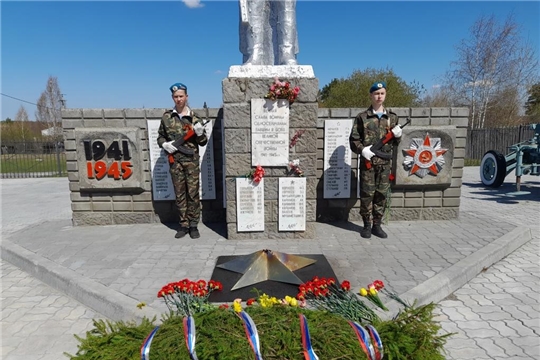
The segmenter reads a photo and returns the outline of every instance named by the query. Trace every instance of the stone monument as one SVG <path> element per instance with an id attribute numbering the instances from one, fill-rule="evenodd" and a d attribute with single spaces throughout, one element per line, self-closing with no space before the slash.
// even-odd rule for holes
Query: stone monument
<path id="1" fill-rule="evenodd" d="M 318 105 L 317 101 L 318 83 L 311 66 L 297 64 L 298 44 L 295 13 L 296 1 L 240 0 L 240 49 L 243 55 L 243 64 L 230 66 L 228 77 L 222 81 L 225 166 L 225 184 L 227 220 L 227 238 L 233 239 L 298 238 L 313 238 L 316 208 L 317 127 Z M 292 104 L 284 98 L 271 99 L 265 98 L 277 78 L 292 87 L 299 87 L 300 91 Z M 253 226 L 248 219 L 247 203 L 255 204 L 262 199 L 263 208 L 254 212 L 264 219 L 264 226 Z M 264 181 L 250 188 L 243 180 L 258 164 L 265 169 Z M 299 164 L 300 172 L 291 171 L 292 162 Z M 300 180 L 291 178 L 301 174 L 305 179 Z M 252 227 L 257 231 L 249 231 L 248 226 Z M 263 196 L 257 195 L 262 190 Z"/>

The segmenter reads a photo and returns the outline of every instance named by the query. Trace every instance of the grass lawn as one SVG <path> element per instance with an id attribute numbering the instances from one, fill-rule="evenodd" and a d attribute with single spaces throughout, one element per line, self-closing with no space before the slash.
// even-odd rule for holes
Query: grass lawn
<path id="1" fill-rule="evenodd" d="M 9 154 L 1 155 L 0 170 L 1 173 L 31 173 L 52 172 L 58 175 L 59 167 L 64 177 L 66 174 L 66 164 L 65 153 L 59 155 L 60 159 L 60 163 L 58 166 L 57 154 Z"/>

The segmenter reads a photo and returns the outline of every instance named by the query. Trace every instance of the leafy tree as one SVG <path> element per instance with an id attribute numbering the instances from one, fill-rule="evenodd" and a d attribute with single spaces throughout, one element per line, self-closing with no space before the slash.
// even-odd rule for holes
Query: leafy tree
<path id="1" fill-rule="evenodd" d="M 465 105 L 470 107 L 469 127 L 474 128 L 484 128 L 490 123 L 513 122 L 519 115 L 520 108 L 509 103 L 516 101 L 516 96 L 504 97 L 504 94 L 517 94 L 520 99 L 522 92 L 538 79 L 538 60 L 533 48 L 522 40 L 520 28 L 511 15 L 501 25 L 493 15 L 489 17 L 482 16 L 470 27 L 470 37 L 461 41 L 457 48 L 457 59 L 451 63 L 450 69 L 444 76 L 444 85 L 452 93 L 452 100 L 455 105 Z M 504 114 L 504 119 L 494 110 L 501 105 L 500 101 L 505 102 L 504 108 L 513 110 Z"/>
<path id="2" fill-rule="evenodd" d="M 408 107 L 420 105 L 420 96 L 425 91 L 423 86 L 415 82 L 409 84 L 395 74 L 392 69 L 373 69 L 369 68 L 365 70 L 356 70 L 347 78 L 334 79 L 328 84 L 323 87 L 319 94 L 319 107 L 334 108 L 338 107 L 345 108 L 351 107 L 366 108 L 370 106 L 369 89 L 374 82 L 381 81 L 386 82 L 388 93 L 385 103 L 389 106 L 396 107 Z"/>
<path id="3" fill-rule="evenodd" d="M 11 123 L 13 120 L 11 118 L 7 117 L 4 121 L 6 123 Z"/>
<path id="4" fill-rule="evenodd" d="M 536 83 L 529 89 L 528 93 L 529 95 L 525 107 L 526 111 L 525 114 L 531 117 L 532 122 L 540 122 L 540 83 Z"/>
<path id="5" fill-rule="evenodd" d="M 61 108 L 63 99 L 58 82 L 57 77 L 49 76 L 46 87 L 37 102 L 36 119 L 47 123 L 54 129 L 54 134 L 55 140 L 60 141 L 62 137 L 61 114 Z"/>

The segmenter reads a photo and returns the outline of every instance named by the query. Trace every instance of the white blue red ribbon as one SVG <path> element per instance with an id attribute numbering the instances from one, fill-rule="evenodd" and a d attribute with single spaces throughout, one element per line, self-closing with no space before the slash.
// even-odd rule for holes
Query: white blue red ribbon
<path id="1" fill-rule="evenodd" d="M 352 327 L 356 334 L 362 348 L 368 359 L 369 360 L 375 360 L 375 352 L 370 340 L 370 336 L 367 330 L 362 327 L 361 325 L 356 322 L 349 321 L 350 326 Z"/>
<path id="2" fill-rule="evenodd" d="M 183 318 L 183 322 L 184 334 L 187 348 L 190 355 L 191 360 L 198 360 L 195 350 L 196 334 L 195 325 L 195 321 L 192 316 L 188 316 Z"/>
<path id="3" fill-rule="evenodd" d="M 249 342 L 255 355 L 255 360 L 262 360 L 262 356 L 260 352 L 260 343 L 258 333 L 255 324 L 249 315 L 246 312 L 242 311 L 237 313 L 237 314 L 243 322 L 244 328 Z"/>
<path id="4" fill-rule="evenodd" d="M 149 355 L 150 351 L 150 346 L 153 339 L 155 335 L 159 328 L 159 326 L 156 326 L 147 337 L 144 341 L 142 345 L 140 350 L 141 360 L 148 360 L 150 359 Z"/>
<path id="5" fill-rule="evenodd" d="M 318 356 L 317 356 L 312 347 L 308 324 L 306 317 L 302 314 L 299 314 L 300 323 L 302 339 L 303 351 L 305 360 L 319 360 Z"/>
<path id="6" fill-rule="evenodd" d="M 376 329 L 371 325 L 366 325 L 367 330 L 368 330 L 372 340 L 373 340 L 375 357 L 374 360 L 380 360 L 382 359 L 384 354 L 382 341 Z"/>

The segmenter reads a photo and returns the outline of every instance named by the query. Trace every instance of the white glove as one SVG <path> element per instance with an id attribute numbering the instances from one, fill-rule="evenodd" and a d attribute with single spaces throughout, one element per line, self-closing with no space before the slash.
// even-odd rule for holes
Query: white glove
<path id="1" fill-rule="evenodd" d="M 395 138 L 400 138 L 402 135 L 402 130 L 400 126 L 401 125 L 395 125 L 391 130 L 394 135 Z"/>
<path id="2" fill-rule="evenodd" d="M 200 122 L 197 122 L 193 127 L 194 130 L 197 136 L 202 136 L 204 133 L 204 126 L 202 126 Z"/>
<path id="3" fill-rule="evenodd" d="M 163 149 L 167 152 L 171 154 L 177 151 L 178 150 L 173 144 L 172 145 L 173 141 L 169 141 L 162 144 Z"/>
<path id="4" fill-rule="evenodd" d="M 368 160 L 372 160 L 370 159 L 375 155 L 371 150 L 372 145 L 366 147 L 364 147 L 362 151 L 361 155 Z"/>

